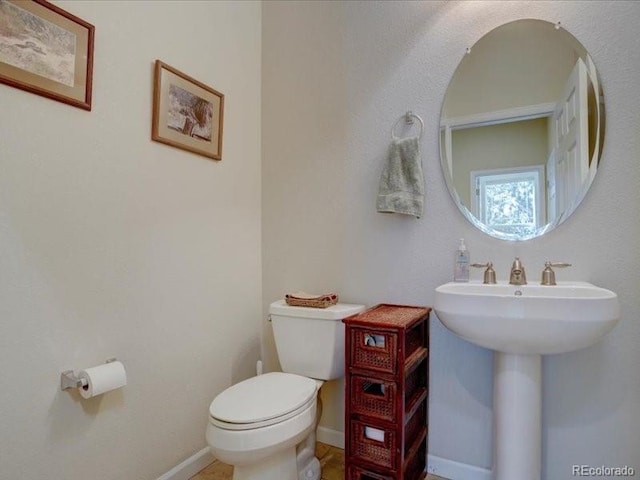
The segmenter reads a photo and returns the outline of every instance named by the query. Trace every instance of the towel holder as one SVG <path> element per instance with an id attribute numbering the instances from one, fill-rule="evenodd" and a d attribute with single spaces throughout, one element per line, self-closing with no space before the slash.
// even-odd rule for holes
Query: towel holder
<path id="1" fill-rule="evenodd" d="M 404 120 L 405 124 L 411 126 L 414 124 L 414 119 L 418 120 L 420 124 L 420 130 L 419 139 L 421 139 L 423 135 L 424 131 L 424 123 L 422 119 L 419 115 L 415 114 L 411 111 L 407 111 L 405 115 L 401 116 L 394 124 L 391 130 L 391 136 L 393 140 L 397 140 L 400 138 L 395 135 L 395 131 L 399 123 Z"/>

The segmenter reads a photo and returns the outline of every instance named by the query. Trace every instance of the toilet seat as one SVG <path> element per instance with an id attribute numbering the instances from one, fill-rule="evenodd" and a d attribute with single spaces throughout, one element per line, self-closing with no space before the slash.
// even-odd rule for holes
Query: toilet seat
<path id="1" fill-rule="evenodd" d="M 245 380 L 232 386 L 218 395 L 209 406 L 210 422 L 220 428 L 227 430 L 248 430 L 272 425 L 293 417 L 308 409 L 316 400 L 318 385 L 315 380 L 305 377 L 293 374 L 278 372 L 272 372 Z"/>
<path id="2" fill-rule="evenodd" d="M 249 430 L 273 425 L 279 423 L 296 416 L 309 409 L 313 405 L 317 398 L 313 397 L 306 403 L 294 410 L 280 416 L 258 422 L 242 423 L 232 423 L 223 421 L 212 416 L 210 416 L 210 423 L 222 429 L 229 430 Z"/>

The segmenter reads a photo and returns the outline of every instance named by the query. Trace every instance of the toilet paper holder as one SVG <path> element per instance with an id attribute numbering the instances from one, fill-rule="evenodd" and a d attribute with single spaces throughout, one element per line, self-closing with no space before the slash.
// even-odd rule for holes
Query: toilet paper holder
<path id="1" fill-rule="evenodd" d="M 61 390 L 63 391 L 68 389 L 77 388 L 81 388 L 87 386 L 87 381 L 83 378 L 79 378 L 74 370 L 67 370 L 61 373 Z M 117 358 L 111 358 L 105 361 L 105 363 L 109 363 L 113 362 L 117 360 Z"/>

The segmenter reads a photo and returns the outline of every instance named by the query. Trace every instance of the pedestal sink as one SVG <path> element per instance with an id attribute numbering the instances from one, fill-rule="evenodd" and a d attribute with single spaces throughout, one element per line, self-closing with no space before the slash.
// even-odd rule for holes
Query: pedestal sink
<path id="1" fill-rule="evenodd" d="M 618 299 L 615 293 L 586 282 L 560 282 L 552 287 L 533 284 L 518 286 L 502 283 L 491 285 L 476 283 L 447 283 L 436 288 L 434 309 L 441 322 L 450 330 L 471 343 L 494 350 L 494 397 L 493 401 L 494 431 L 493 468 L 494 480 L 541 480 L 541 355 L 563 353 L 587 347 L 596 342 L 614 327 L 620 316 Z"/>

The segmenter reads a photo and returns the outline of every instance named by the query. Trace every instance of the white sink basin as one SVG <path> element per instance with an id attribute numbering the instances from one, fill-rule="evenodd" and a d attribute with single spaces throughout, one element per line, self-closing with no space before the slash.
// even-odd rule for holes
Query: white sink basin
<path id="1" fill-rule="evenodd" d="M 617 295 L 613 292 L 585 282 L 571 282 L 548 286 L 533 284 L 516 286 L 503 283 L 488 285 L 477 283 L 448 283 L 436 288 L 434 309 L 441 322 L 449 329 L 464 339 L 481 346 L 501 352 L 517 354 L 556 354 L 584 348 L 596 342 L 614 327 L 620 315 Z"/>

